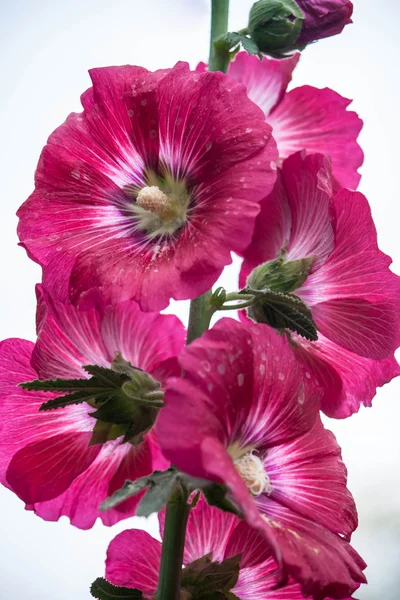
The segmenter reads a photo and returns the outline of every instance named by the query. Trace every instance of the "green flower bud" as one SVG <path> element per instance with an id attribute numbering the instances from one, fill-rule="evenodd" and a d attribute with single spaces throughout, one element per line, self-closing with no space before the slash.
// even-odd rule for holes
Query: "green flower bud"
<path id="1" fill-rule="evenodd" d="M 260 291 L 266 289 L 276 292 L 285 293 L 292 292 L 298 288 L 304 283 L 308 276 L 314 260 L 314 256 L 309 257 L 292 261 L 285 261 L 285 256 L 284 255 L 274 260 L 262 264 L 255 268 L 250 274 L 247 280 L 247 285 L 251 290 Z"/>
<path id="2" fill-rule="evenodd" d="M 293 48 L 301 32 L 304 18 L 304 14 L 294 0 L 259 0 L 252 6 L 249 17 L 248 32 L 262 53 L 277 55 L 289 49 Z"/>

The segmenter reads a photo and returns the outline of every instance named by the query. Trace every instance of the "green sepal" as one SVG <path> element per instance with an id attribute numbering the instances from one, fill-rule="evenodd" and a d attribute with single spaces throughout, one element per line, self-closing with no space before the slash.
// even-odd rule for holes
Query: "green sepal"
<path id="1" fill-rule="evenodd" d="M 281 256 L 274 260 L 263 263 L 252 270 L 247 280 L 247 284 L 252 290 L 261 291 L 267 288 L 272 291 L 276 292 L 287 293 L 292 292 L 301 286 L 306 280 L 310 272 L 315 256 L 289 261 L 285 260 L 286 254 L 283 250 Z"/>
<path id="2" fill-rule="evenodd" d="M 179 472 L 175 468 L 171 468 L 164 471 L 154 471 L 151 475 L 137 479 L 134 482 L 126 481 L 123 487 L 117 491 L 100 505 L 100 510 L 104 511 L 113 508 L 128 499 L 136 495 L 148 487 L 149 489 L 147 493 L 138 505 L 137 514 L 139 514 L 139 506 L 143 503 L 140 516 L 147 516 L 153 512 L 158 512 L 167 501 L 175 485 L 178 481 Z M 149 492 L 151 492 L 148 500 L 144 500 Z M 160 507 L 153 510 L 154 506 Z M 158 493 L 159 499 L 156 498 Z"/>
<path id="3" fill-rule="evenodd" d="M 205 556 L 191 563 L 184 568 L 182 572 L 181 588 L 187 592 L 191 600 L 209 600 L 230 598 L 227 595 L 236 584 L 239 576 L 241 555 L 239 554 L 220 562 L 213 562 L 210 555 Z"/>
<path id="4" fill-rule="evenodd" d="M 90 592 L 93 597 L 99 600 L 136 600 L 145 599 L 141 591 L 137 589 L 116 586 L 112 584 L 105 579 L 100 577 L 95 580 L 91 585 Z"/>
<path id="5" fill-rule="evenodd" d="M 226 290 L 222 287 L 218 287 L 213 293 L 209 301 L 210 305 L 216 310 L 218 310 L 224 305 L 226 298 Z"/>
<path id="6" fill-rule="evenodd" d="M 247 309 L 248 316 L 253 320 L 259 323 L 264 323 L 276 329 L 283 330 L 288 329 L 311 341 L 316 341 L 318 338 L 317 328 L 312 316 L 310 308 L 298 297 L 293 294 L 288 294 L 266 290 L 258 293 L 254 304 Z"/>

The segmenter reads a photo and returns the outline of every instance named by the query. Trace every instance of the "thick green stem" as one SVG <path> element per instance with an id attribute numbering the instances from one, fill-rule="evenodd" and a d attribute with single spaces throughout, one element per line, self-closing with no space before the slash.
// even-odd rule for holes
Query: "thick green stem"
<path id="1" fill-rule="evenodd" d="M 180 588 L 186 528 L 190 507 L 187 502 L 188 496 L 187 491 L 178 486 L 167 505 L 164 530 L 162 551 L 159 582 L 156 596 L 157 600 L 179 600 L 180 596 Z"/>
<path id="2" fill-rule="evenodd" d="M 214 45 L 214 41 L 219 37 L 227 33 L 229 8 L 229 0 L 212 0 L 211 30 L 210 41 L 209 71 L 221 71 L 226 73 L 230 60 L 229 51 L 225 48 L 218 48 Z"/>
<path id="3" fill-rule="evenodd" d="M 189 344 L 195 339 L 199 337 L 208 329 L 214 309 L 210 305 L 209 301 L 212 295 L 212 291 L 211 290 L 191 301 L 190 306 L 189 320 L 187 336 L 187 344 Z"/>

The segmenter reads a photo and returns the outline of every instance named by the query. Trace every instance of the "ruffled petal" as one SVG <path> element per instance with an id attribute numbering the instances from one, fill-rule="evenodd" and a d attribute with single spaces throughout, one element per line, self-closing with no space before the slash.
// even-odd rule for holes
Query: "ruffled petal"
<path id="1" fill-rule="evenodd" d="M 379 361 L 362 357 L 343 348 L 320 334 L 317 342 L 308 342 L 297 337 L 295 351 L 297 355 L 307 367 L 309 376 L 312 372 L 323 389 L 323 394 L 321 400 L 321 409 L 326 415 L 336 418 L 345 418 L 358 411 L 361 405 L 370 406 L 378 388 L 400 375 L 400 367 L 394 357 Z"/>
<path id="2" fill-rule="evenodd" d="M 59 496 L 47 502 L 38 502 L 26 507 L 47 521 L 58 521 L 61 516 L 67 516 L 70 520 L 71 524 L 81 529 L 90 529 L 99 517 L 104 525 L 111 526 L 123 519 L 133 516 L 137 505 L 143 494 L 134 497 L 107 511 L 100 511 L 99 507 L 101 503 L 128 480 L 132 481 L 138 478 L 149 474 L 156 469 L 164 469 L 168 467 L 167 461 L 161 457 L 147 435 L 145 440 L 137 449 L 128 444 L 121 445 L 117 442 L 110 442 L 102 446 L 97 457 L 85 472 L 75 479 L 67 490 Z"/>
<path id="3" fill-rule="evenodd" d="M 279 155 L 282 160 L 300 150 L 305 150 L 309 153 L 319 153 L 329 156 L 332 161 L 333 174 L 340 187 L 357 188 L 360 178 L 357 170 L 363 162 L 363 153 L 356 140 L 363 124 L 355 112 L 346 110 L 351 101 L 341 96 L 329 88 L 319 89 L 309 86 L 302 86 L 293 90 L 286 94 L 281 102 L 268 117 L 268 121 L 273 129 L 273 134 L 278 146 Z"/>
<path id="4" fill-rule="evenodd" d="M 100 306 L 96 309 L 78 310 L 73 305 L 67 305 L 54 301 L 44 289 L 40 287 L 46 306 L 46 315 L 42 320 L 38 341 L 32 354 L 32 364 L 41 378 L 58 378 L 88 377 L 82 365 L 94 364 L 108 368 L 118 352 L 133 365 L 151 373 L 163 363 L 164 378 L 167 374 L 168 366 L 165 362 L 176 357 L 185 343 L 185 330 L 178 318 L 173 315 L 160 315 L 156 313 L 143 313 L 135 302 L 127 301 L 111 306 L 105 306 L 101 295 L 95 302 Z M 170 375 L 175 373 L 176 367 L 170 363 L 171 369 Z"/>
<path id="5" fill-rule="evenodd" d="M 159 414 L 158 429 L 161 446 L 168 458 L 175 464 L 175 455 L 190 452 L 194 444 L 201 445 L 203 434 L 214 435 L 227 446 L 234 443 L 244 447 L 262 448 L 289 440 L 311 429 L 318 413 L 319 393 L 311 380 L 304 380 L 302 363 L 296 360 L 287 341 L 266 326 L 258 325 L 246 326 L 232 319 L 222 319 L 209 331 L 184 350 L 178 359 L 185 373 L 183 378 L 168 380 L 165 398 L 166 408 Z M 173 433 L 175 423 L 186 422 L 178 441 Z M 253 355 L 248 351 L 253 349 Z"/>
<path id="6" fill-rule="evenodd" d="M 283 173 L 279 172 L 274 189 L 261 203 L 261 210 L 256 222 L 251 244 L 244 253 L 244 259 L 240 276 L 240 285 L 244 287 L 246 279 L 253 268 L 262 263 L 275 259 L 283 248 L 287 253 L 287 261 L 311 257 L 315 257 L 312 266 L 312 271 L 318 269 L 327 259 L 333 249 L 335 241 L 333 224 L 334 220 L 332 201 L 331 168 L 329 159 L 319 154 L 308 155 L 298 152 L 283 162 Z"/>
<path id="7" fill-rule="evenodd" d="M 320 154 L 307 155 L 301 151 L 286 160 L 283 165 L 283 179 L 286 191 L 291 217 L 291 227 L 287 250 L 288 254 L 287 259 L 292 260 L 315 256 L 312 268 L 313 272 L 324 263 L 333 250 L 335 241 L 333 223 L 332 202 L 331 166 L 328 158 Z"/>
<path id="8" fill-rule="evenodd" d="M 283 563 L 292 577 L 301 584 L 304 596 L 311 595 L 317 600 L 331 596 L 335 598 L 345 598 L 351 595 L 366 579 L 362 572 L 366 565 L 362 559 L 348 543 L 339 536 L 332 533 L 327 529 L 302 517 L 272 500 L 262 496 L 258 501 L 258 505 L 264 516 L 263 520 L 269 536 L 273 538 L 280 549 Z"/>
<path id="9" fill-rule="evenodd" d="M 333 434 L 325 429 L 319 419 L 311 431 L 289 443 L 274 447 L 269 450 L 264 462 L 264 466 L 272 486 L 271 498 L 297 513 L 318 523 L 336 533 L 350 539 L 351 533 L 357 528 L 357 514 L 354 501 L 346 486 L 347 480 L 347 472 L 344 464 L 341 459 L 341 450 Z"/>
<path id="10" fill-rule="evenodd" d="M 262 263 L 273 260 L 278 257 L 283 247 L 288 243 L 290 238 L 291 218 L 289 206 L 284 185 L 281 171 L 278 171 L 277 178 L 273 191 L 263 199 L 260 205 L 260 212 L 256 220 L 252 240 L 250 244 L 243 254 L 244 259 L 242 265 L 240 273 L 239 284 L 241 288 L 245 287 L 247 278 L 255 267 Z"/>
<path id="11" fill-rule="evenodd" d="M 6 479 L 6 473 L 10 463 L 15 455 L 20 456 L 14 464 L 13 479 L 20 480 L 19 486 L 24 484 L 16 469 L 18 464 L 23 467 L 24 459 L 33 464 L 40 472 L 42 460 L 38 457 L 39 453 L 45 460 L 49 459 L 50 445 L 55 445 L 55 450 L 61 451 L 63 444 L 68 454 L 68 466 L 65 471 L 66 477 L 70 476 L 74 468 L 80 470 L 81 451 L 85 443 L 87 448 L 88 436 L 93 427 L 93 419 L 87 415 L 87 407 L 73 406 L 60 410 L 38 412 L 41 404 L 55 397 L 53 393 L 37 392 L 29 392 L 19 387 L 20 383 L 37 379 L 38 375 L 30 364 L 31 355 L 34 347 L 33 343 L 18 339 L 8 339 L 0 343 L 0 420 L 1 424 L 0 447 L 0 476 L 2 484 L 10 486 Z M 91 457 L 89 463 L 93 461 L 98 450 L 93 450 L 87 455 Z M 72 465 L 74 456 L 76 457 L 76 466 Z M 27 447 L 27 452 L 18 455 Z M 50 439 L 49 447 L 45 446 Z M 29 488 L 29 483 L 25 482 Z"/>
<path id="12" fill-rule="evenodd" d="M 156 540 L 145 531 L 132 529 L 124 531 L 116 536 L 111 542 L 107 550 L 106 569 L 106 578 L 115 585 L 125 587 L 136 588 L 142 591 L 146 598 L 152 598 L 157 590 L 158 580 L 161 558 L 161 543 Z"/>
<path id="13" fill-rule="evenodd" d="M 265 57 L 260 61 L 256 55 L 250 56 L 245 52 L 239 52 L 230 64 L 228 70 L 227 74 L 246 86 L 248 97 L 262 109 L 267 120 L 269 115 L 274 108 L 282 99 L 291 80 L 293 71 L 299 61 L 300 53 L 296 53 L 292 56 L 288 58 L 280 60 Z"/>
<path id="14" fill-rule="evenodd" d="M 370 358 L 379 359 L 389 357 L 400 344 L 400 319 L 398 315 L 397 302 L 400 291 L 400 278 L 389 270 L 391 259 L 380 251 L 377 245 L 377 237 L 369 206 L 365 196 L 344 189 L 333 199 L 336 216 L 336 231 L 335 248 L 325 263 L 310 275 L 298 293 L 313 308 L 313 314 L 322 333 L 349 350 Z"/>
<path id="15" fill-rule="evenodd" d="M 212 553 L 212 560 L 220 562 L 226 557 L 226 548 L 232 532 L 238 524 L 238 518 L 234 515 L 208 505 L 203 496 L 201 496 L 196 505 L 190 512 L 187 527 L 184 556 L 184 565 L 192 562 L 208 554 Z"/>
<path id="16" fill-rule="evenodd" d="M 89 447 L 91 432 L 66 432 L 33 442 L 18 450 L 11 460 L 6 473 L 7 482 L 18 496 L 28 504 L 49 500 L 53 499 L 65 491 L 78 476 L 88 469 L 98 455 L 100 448 L 95 446 Z"/>

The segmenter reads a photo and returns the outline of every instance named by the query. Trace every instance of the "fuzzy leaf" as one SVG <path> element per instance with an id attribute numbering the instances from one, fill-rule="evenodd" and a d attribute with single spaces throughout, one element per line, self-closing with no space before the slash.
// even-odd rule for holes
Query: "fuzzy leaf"
<path id="1" fill-rule="evenodd" d="M 254 41 L 247 35 L 242 33 L 236 32 L 229 32 L 218 38 L 214 43 L 217 48 L 224 49 L 235 54 L 239 45 L 242 45 L 243 49 L 250 55 L 256 54 L 262 60 L 262 55 L 258 47 Z"/>
<path id="2" fill-rule="evenodd" d="M 159 512 L 168 501 L 177 483 L 178 477 L 178 472 L 172 472 L 169 476 L 164 479 L 160 479 L 155 482 L 151 482 L 148 490 L 137 506 L 136 513 L 137 516 L 142 516 L 147 517 L 156 512 Z"/>
<path id="3" fill-rule="evenodd" d="M 100 505 L 100 510 L 104 511 L 113 508 L 131 497 L 136 495 L 149 486 L 160 486 L 160 491 L 166 486 L 168 487 L 170 479 L 176 480 L 177 472 L 175 469 L 171 468 L 164 471 L 154 471 L 151 475 L 137 479 L 134 482 L 126 481 L 123 487 L 115 492 Z"/>
<path id="4" fill-rule="evenodd" d="M 276 329 L 288 329 L 311 341 L 316 341 L 318 338 L 317 329 L 312 317 L 311 311 L 305 303 L 295 295 L 276 292 L 265 290 L 257 296 L 257 299 L 253 305 L 248 308 L 248 314 L 250 318 L 257 322 L 267 324 Z"/>
<path id="5" fill-rule="evenodd" d="M 93 597 L 99 600 L 136 600 L 145 599 L 141 591 L 136 589 L 116 586 L 110 583 L 105 578 L 98 578 L 92 583 L 90 592 Z"/>

